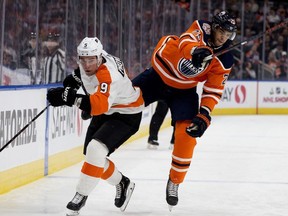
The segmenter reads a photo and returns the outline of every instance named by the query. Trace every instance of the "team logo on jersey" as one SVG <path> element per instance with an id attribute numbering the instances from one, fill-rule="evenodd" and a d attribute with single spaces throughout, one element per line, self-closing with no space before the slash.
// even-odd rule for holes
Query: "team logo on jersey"
<path id="1" fill-rule="evenodd" d="M 118 70 L 123 77 L 125 76 L 125 71 L 123 62 L 120 60 L 120 58 L 113 56 L 112 56 L 116 64 Z"/>
<path id="2" fill-rule="evenodd" d="M 180 59 L 178 66 L 178 71 L 179 69 L 180 73 L 186 77 L 187 77 L 191 78 L 196 76 L 200 73 L 205 69 L 204 67 L 196 68 L 192 63 L 192 61 L 182 58 L 183 59 Z"/>
<path id="3" fill-rule="evenodd" d="M 210 24 L 206 23 L 203 23 L 202 27 L 204 31 L 207 35 L 210 35 L 211 33 L 211 28 Z"/>

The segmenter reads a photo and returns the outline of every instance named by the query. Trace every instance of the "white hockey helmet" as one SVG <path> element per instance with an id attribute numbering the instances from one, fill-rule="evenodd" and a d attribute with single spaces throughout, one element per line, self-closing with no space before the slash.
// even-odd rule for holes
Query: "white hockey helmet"
<path id="1" fill-rule="evenodd" d="M 85 37 L 78 46 L 77 49 L 77 51 L 78 57 L 83 56 L 96 56 L 98 59 L 101 58 L 101 55 L 103 51 L 103 46 L 100 40 L 96 37 Z"/>

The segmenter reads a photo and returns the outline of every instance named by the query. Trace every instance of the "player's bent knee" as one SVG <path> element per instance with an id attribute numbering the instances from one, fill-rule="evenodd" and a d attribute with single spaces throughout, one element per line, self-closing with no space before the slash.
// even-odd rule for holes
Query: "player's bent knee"
<path id="1" fill-rule="evenodd" d="M 102 143 L 94 139 L 92 139 L 88 145 L 87 147 L 86 160 L 89 163 L 94 164 L 98 164 L 99 160 L 102 162 L 100 163 L 104 162 L 105 164 L 106 157 L 108 154 L 108 149 L 105 144 Z"/>

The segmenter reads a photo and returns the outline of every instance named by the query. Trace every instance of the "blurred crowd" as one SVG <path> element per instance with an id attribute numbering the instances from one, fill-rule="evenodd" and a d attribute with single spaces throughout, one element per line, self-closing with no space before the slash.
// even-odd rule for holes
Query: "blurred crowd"
<path id="1" fill-rule="evenodd" d="M 288 80 L 288 60 L 287 56 L 288 46 L 288 26 L 285 27 L 252 41 L 250 41 L 241 49 L 237 49 L 234 51 L 236 62 L 233 72 L 229 79 L 236 79 L 253 80 L 257 79 L 280 80 Z M 238 20 L 238 23 L 243 24 L 239 26 L 239 30 L 243 30 L 243 38 L 241 38 L 241 32 L 238 33 L 238 41 L 244 41 L 277 25 L 285 20 L 287 21 L 288 15 L 288 1 L 269 1 L 267 5 L 264 5 L 262 1 L 249 0 L 245 3 L 244 12 L 244 20 Z M 236 6 L 232 8 L 237 15 L 238 8 Z M 241 17 L 240 11 L 236 17 Z"/>
<path id="2" fill-rule="evenodd" d="M 36 9 L 38 6 L 36 2 L 22 0 L 18 1 L 6 1 L 5 10 L 11 13 L 5 13 L 5 20 L 0 20 L 2 25 L 4 25 L 4 34 L 2 34 L 4 43 L 0 45 L 2 52 L 3 59 L 1 62 L 4 67 L 2 67 L 2 85 L 19 84 L 44 84 L 61 82 L 66 75 L 65 54 L 65 47 L 63 43 L 65 28 L 65 2 L 64 0 L 51 3 L 44 1 L 39 1 L 39 11 L 44 14 L 39 16 Z M 40 22 L 42 26 L 38 28 L 39 24 Z M 17 83 L 16 81 L 12 79 L 17 79 Z"/>
<path id="3" fill-rule="evenodd" d="M 4 16 L 0 16 L 0 27 L 5 30 L 1 35 L 0 75 L 1 75 L 0 85 L 27 84 L 43 84 L 59 82 L 77 66 L 76 46 L 83 37 L 95 35 L 100 38 L 106 50 L 110 53 L 123 58 L 131 78 L 150 65 L 150 60 L 153 49 L 159 39 L 165 34 L 179 34 L 187 29 L 194 19 L 209 19 L 220 10 L 227 9 L 237 17 L 238 33 L 235 43 L 246 40 L 284 21 L 288 16 L 288 1 L 266 1 L 246 0 L 238 1 L 206 0 L 202 1 L 198 0 L 158 0 L 154 1 L 146 0 L 133 1 L 123 0 L 106 1 L 102 0 L 96 1 L 57 0 L 43 1 L 16 0 L 6 2 L 0 6 L 1 11 L 7 11 Z M 287 26 L 253 41 L 249 41 L 245 46 L 239 47 L 233 51 L 235 58 L 235 65 L 229 79 L 244 80 L 288 80 L 288 28 Z"/>

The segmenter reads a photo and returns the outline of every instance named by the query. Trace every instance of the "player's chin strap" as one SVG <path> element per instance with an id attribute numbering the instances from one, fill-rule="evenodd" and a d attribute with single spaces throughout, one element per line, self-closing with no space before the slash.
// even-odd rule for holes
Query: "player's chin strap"
<path id="1" fill-rule="evenodd" d="M 285 27 L 288 23 L 288 19 L 287 17 L 284 21 L 265 31 L 260 33 L 257 35 L 251 37 L 246 40 L 235 44 L 227 48 L 222 50 L 222 51 L 215 53 L 204 58 L 203 62 L 210 60 L 214 57 L 216 57 L 228 52 L 236 48 L 236 47 L 244 45 L 250 41 L 252 41 L 259 38 L 263 37 L 265 34 L 269 34 L 281 28 Z"/>

